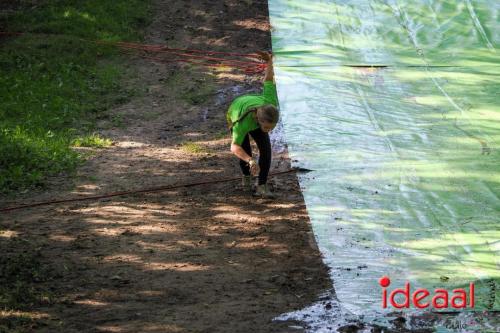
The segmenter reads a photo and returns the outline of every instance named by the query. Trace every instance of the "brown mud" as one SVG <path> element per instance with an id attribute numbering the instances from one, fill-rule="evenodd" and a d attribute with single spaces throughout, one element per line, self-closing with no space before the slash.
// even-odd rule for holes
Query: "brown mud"
<path id="1" fill-rule="evenodd" d="M 31 303 L 26 299 L 21 311 L 1 311 L 0 325 L 21 331 L 54 332 L 301 332 L 300 323 L 271 321 L 278 315 L 306 307 L 332 285 L 316 245 L 296 176 L 291 173 L 270 178 L 278 196 L 276 200 L 255 199 L 242 192 L 238 182 L 221 183 L 148 194 L 133 195 L 97 201 L 46 206 L 4 213 L 0 217 L 0 264 L 21 275 L 16 263 L 30 270 L 27 274 L 30 278 L 21 287 L 37 295 Z M 76 177 L 58 177 L 44 190 L 21 194 L 0 204 L 3 207 L 26 203 L 166 185 L 204 181 L 239 175 L 237 160 L 229 152 L 230 139 L 225 126 L 225 113 L 230 102 L 237 94 L 260 91 L 262 76 L 174 64 L 160 64 L 132 55 L 127 61 L 132 75 L 125 80 L 125 86 L 144 88 L 144 92 L 127 103 L 111 110 L 99 121 L 99 135 L 113 139 L 113 145 L 104 149 L 85 149 L 93 155 L 78 171 Z M 153 21 L 146 31 L 145 43 L 195 49 L 247 53 L 270 48 L 270 31 L 266 1 L 189 1 L 155 0 Z M 272 171 L 287 170 L 290 166 L 285 150 L 274 155 Z"/>

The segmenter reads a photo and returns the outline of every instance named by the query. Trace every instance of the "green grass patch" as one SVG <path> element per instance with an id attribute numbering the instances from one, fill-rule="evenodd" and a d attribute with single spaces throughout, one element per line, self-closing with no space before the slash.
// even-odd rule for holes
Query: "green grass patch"
<path id="1" fill-rule="evenodd" d="M 0 193 L 8 193 L 32 186 L 42 186 L 48 177 L 72 171 L 84 158 L 72 150 L 72 146 L 102 147 L 110 144 L 109 140 L 93 136 L 96 120 L 102 118 L 110 107 L 128 101 L 134 93 L 120 85 L 123 75 L 130 74 L 124 65 L 125 58 L 114 47 L 101 45 L 85 40 L 97 39 L 135 41 L 140 39 L 142 29 L 147 23 L 149 2 L 136 0 L 98 1 L 78 1 L 61 0 L 43 3 L 34 9 L 21 9 L 9 16 L 0 18 L 0 26 L 7 26 L 6 30 L 38 33 L 3 40 L 0 47 L 0 154 Z"/>
<path id="2" fill-rule="evenodd" d="M 75 147 L 86 147 L 103 148 L 108 147 L 112 144 L 111 140 L 106 138 L 102 138 L 97 134 L 93 134 L 86 136 L 77 138 L 73 140 L 72 145 Z"/>
<path id="3" fill-rule="evenodd" d="M 149 1 L 135 0 L 116 0 L 112 1 L 92 0 L 58 0 L 54 1 L 39 1 L 40 5 L 34 10 L 30 8 L 32 4 L 28 1 L 20 4 L 20 10 L 13 14 L 3 18 L 4 23 L 10 31 L 31 32 L 57 34 L 63 34 L 88 38 L 115 41 L 122 41 L 139 40 L 143 34 L 142 30 L 149 21 Z"/>
<path id="4" fill-rule="evenodd" d="M 195 154 L 212 153 L 212 150 L 209 148 L 201 145 L 201 144 L 194 142 L 183 142 L 181 146 L 182 150 L 186 151 L 187 152 Z"/>

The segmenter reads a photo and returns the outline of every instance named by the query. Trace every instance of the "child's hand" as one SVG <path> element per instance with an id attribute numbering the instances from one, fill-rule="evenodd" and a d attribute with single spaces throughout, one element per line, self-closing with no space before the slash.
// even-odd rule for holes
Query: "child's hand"
<path id="1" fill-rule="evenodd" d="M 258 54 L 259 58 L 264 61 L 267 62 L 271 60 L 272 58 L 272 54 L 270 52 L 262 51 L 257 51 L 256 54 Z"/>
<path id="2" fill-rule="evenodd" d="M 259 174 L 260 170 L 260 168 L 256 161 L 253 159 L 252 158 L 249 162 L 250 172 L 253 176 L 255 176 Z"/>

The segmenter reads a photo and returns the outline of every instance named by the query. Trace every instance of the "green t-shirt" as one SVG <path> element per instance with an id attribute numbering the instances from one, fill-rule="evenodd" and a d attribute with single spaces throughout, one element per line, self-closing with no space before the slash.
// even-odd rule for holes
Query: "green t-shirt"
<path id="1" fill-rule="evenodd" d="M 272 81 L 265 81 L 263 85 L 263 92 L 261 95 L 255 94 L 248 94 L 237 97 L 231 104 L 226 115 L 228 122 L 233 123 L 245 112 L 250 108 L 254 108 L 270 104 L 278 108 L 278 100 L 276 90 L 276 84 Z M 234 125 L 232 129 L 232 142 L 238 145 L 242 144 L 247 133 L 258 128 L 259 125 L 251 113 L 248 115 Z"/>

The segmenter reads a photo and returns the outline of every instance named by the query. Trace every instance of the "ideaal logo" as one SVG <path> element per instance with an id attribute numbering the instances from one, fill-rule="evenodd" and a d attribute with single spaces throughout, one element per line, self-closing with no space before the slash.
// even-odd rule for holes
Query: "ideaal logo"
<path id="1" fill-rule="evenodd" d="M 389 302 L 395 308 L 410 308 L 410 301 L 415 308 L 423 309 L 431 306 L 437 309 L 441 309 L 450 307 L 457 309 L 469 307 L 470 308 L 474 308 L 474 283 L 470 283 L 469 288 L 469 294 L 464 288 L 454 289 L 451 294 L 451 299 L 449 299 L 450 293 L 445 289 L 439 288 L 434 290 L 434 294 L 423 288 L 419 288 L 412 292 L 411 287 L 409 282 L 406 282 L 404 288 L 397 288 L 391 291 L 388 297 L 388 288 L 391 282 L 388 276 L 384 276 L 378 280 L 382 288 L 382 308 L 387 308 Z M 404 300 L 402 303 L 397 303 L 395 299 L 397 295 L 401 295 Z"/>

